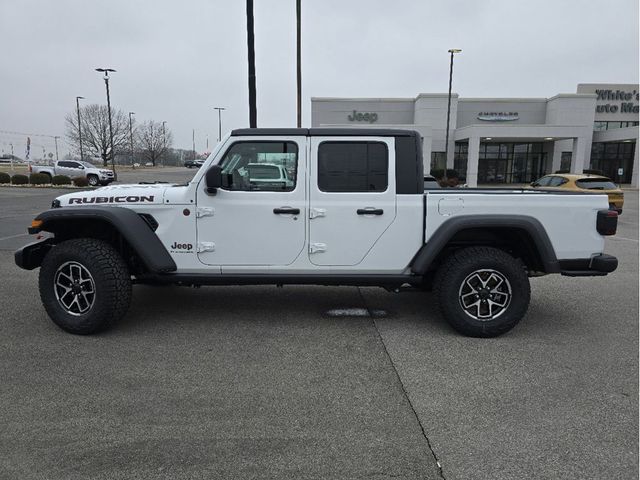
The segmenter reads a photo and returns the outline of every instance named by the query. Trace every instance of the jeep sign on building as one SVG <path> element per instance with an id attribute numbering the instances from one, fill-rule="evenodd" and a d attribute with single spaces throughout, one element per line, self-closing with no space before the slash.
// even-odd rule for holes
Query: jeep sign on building
<path id="1" fill-rule="evenodd" d="M 618 182 L 638 185 L 638 122 L 640 90 L 638 84 L 579 84 L 576 93 L 555 95 L 549 98 L 462 98 L 452 93 L 451 108 L 449 158 L 444 158 L 448 94 L 420 94 L 414 98 L 312 98 L 312 127 L 342 127 L 405 128 L 419 131 L 423 140 L 425 170 L 448 167 L 456 169 L 469 185 L 500 183 L 527 183 L 547 173 L 563 170 L 577 173 L 587 169 L 598 170 Z"/>

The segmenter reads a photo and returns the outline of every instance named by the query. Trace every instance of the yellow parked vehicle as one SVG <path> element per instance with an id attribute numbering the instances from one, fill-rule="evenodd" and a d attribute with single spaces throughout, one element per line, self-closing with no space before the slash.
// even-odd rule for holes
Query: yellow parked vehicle
<path id="1" fill-rule="evenodd" d="M 624 202 L 624 192 L 610 179 L 601 175 L 585 174 L 549 174 L 531 183 L 531 186 L 535 188 L 542 188 L 546 190 L 569 190 L 602 194 L 607 194 L 609 202 L 610 209 L 614 210 L 621 214 Z"/>

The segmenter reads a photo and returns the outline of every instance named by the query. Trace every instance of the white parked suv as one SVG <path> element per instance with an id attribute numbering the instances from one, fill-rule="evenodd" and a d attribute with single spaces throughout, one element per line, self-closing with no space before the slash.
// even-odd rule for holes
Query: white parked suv
<path id="1" fill-rule="evenodd" d="M 530 301 L 529 277 L 546 275 L 587 276 L 605 275 L 617 269 L 617 258 L 604 253 L 605 236 L 616 234 L 617 212 L 609 210 L 607 196 L 571 192 L 512 189 L 425 189 L 420 135 L 414 131 L 375 129 L 311 129 L 237 129 L 221 141 L 191 181 L 185 184 L 118 185 L 62 195 L 32 222 L 29 233 L 50 232 L 47 238 L 16 251 L 15 263 L 26 270 L 40 267 L 39 290 L 46 311 L 56 324 L 70 333 L 87 334 L 107 328 L 127 312 L 134 284 L 212 285 L 295 284 L 378 286 L 397 292 L 409 288 L 434 289 L 442 313 L 453 328 L 468 336 L 493 337 L 512 329 L 524 316 Z"/>

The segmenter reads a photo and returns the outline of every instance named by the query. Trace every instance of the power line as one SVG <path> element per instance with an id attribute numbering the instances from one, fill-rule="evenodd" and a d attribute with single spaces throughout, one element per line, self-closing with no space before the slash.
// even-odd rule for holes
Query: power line
<path id="1" fill-rule="evenodd" d="M 57 136 L 53 135 L 43 134 L 32 133 L 28 133 L 11 131 L 0 130 L 0 133 L 10 134 L 17 135 L 28 136 L 41 137 L 45 137 L 54 139 Z"/>

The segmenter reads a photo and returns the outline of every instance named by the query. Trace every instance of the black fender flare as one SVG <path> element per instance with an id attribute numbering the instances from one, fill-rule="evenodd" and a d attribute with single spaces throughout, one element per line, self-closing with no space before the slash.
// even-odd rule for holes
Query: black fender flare
<path id="1" fill-rule="evenodd" d="M 29 229 L 29 233 L 36 233 L 40 231 L 46 231 L 54 233 L 68 221 L 97 220 L 106 222 L 115 228 L 122 236 L 136 253 L 150 272 L 157 273 L 174 272 L 178 267 L 156 234 L 139 214 L 130 209 L 121 207 L 93 207 L 89 208 L 81 207 L 75 208 L 59 208 L 48 210 L 38 215 L 34 220 L 43 222 L 39 227 Z"/>
<path id="2" fill-rule="evenodd" d="M 530 235 L 536 247 L 546 273 L 560 273 L 560 266 L 551 242 L 543 225 L 535 218 L 524 215 L 462 215 L 452 217 L 441 225 L 415 255 L 410 265 L 413 273 L 422 275 L 426 273 L 429 267 L 457 232 L 472 228 L 505 228 L 523 230 Z"/>

